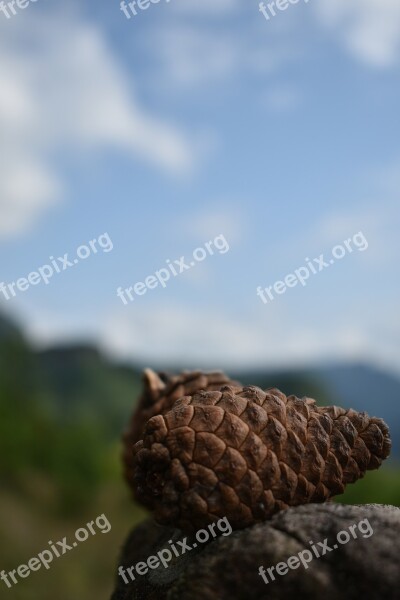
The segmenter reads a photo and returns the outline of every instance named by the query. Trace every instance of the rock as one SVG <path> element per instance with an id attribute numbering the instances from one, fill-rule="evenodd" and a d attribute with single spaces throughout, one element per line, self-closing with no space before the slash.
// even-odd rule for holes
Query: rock
<path id="1" fill-rule="evenodd" d="M 303 505 L 279 512 L 270 520 L 214 539 L 172 559 L 167 569 L 161 565 L 143 575 L 134 574 L 135 580 L 126 584 L 120 575 L 111 600 L 256 600 L 263 598 L 270 600 L 335 600 L 339 599 L 348 600 L 398 600 L 400 588 L 400 509 L 392 506 L 374 505 L 353 506 L 327 503 Z M 132 566 L 165 548 L 170 548 L 170 539 L 175 545 L 185 537 L 179 530 L 159 526 L 147 520 L 132 531 L 125 544 L 119 564 L 127 568 Z M 281 575 L 276 572 L 275 566 L 306 550 L 304 559 L 312 558 L 311 563 L 300 564 L 300 560 L 290 563 L 298 566 Z M 259 573 L 260 566 L 264 567 L 267 584 Z M 192 536 L 186 541 L 191 547 L 196 537 Z M 273 567 L 274 581 L 266 570 Z M 320 558 L 315 557 L 313 548 L 320 554 Z M 285 568 L 281 565 L 278 570 L 285 572 Z"/>

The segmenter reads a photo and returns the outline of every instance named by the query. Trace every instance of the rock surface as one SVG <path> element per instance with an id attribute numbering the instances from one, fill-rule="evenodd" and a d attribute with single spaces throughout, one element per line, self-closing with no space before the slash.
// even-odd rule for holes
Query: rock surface
<path id="1" fill-rule="evenodd" d="M 117 585 L 111 600 L 284 600 L 335 600 L 339 599 L 352 600 L 397 600 L 400 596 L 400 509 L 392 506 L 372 505 L 354 506 L 335 504 L 313 504 L 292 508 L 278 513 L 271 520 L 232 533 L 228 536 L 221 535 L 207 544 L 201 544 L 179 556 L 173 558 L 166 569 L 162 565 L 141 576 L 135 573 L 135 580 L 126 584 L 119 575 Z M 147 559 L 164 548 L 170 548 L 169 539 L 175 543 L 185 537 L 179 530 L 159 526 L 147 520 L 133 530 L 126 541 L 119 564 L 127 568 Z M 350 536 L 350 540 L 329 551 L 319 558 L 314 557 L 306 569 L 302 565 L 284 575 L 275 574 L 275 580 L 266 584 L 259 573 L 260 565 L 266 570 L 311 547 L 310 540 L 322 554 L 321 544 L 326 538 L 330 549 L 337 543 L 337 534 L 356 525 L 363 520 L 362 532 L 356 527 L 352 528 L 357 538 Z M 195 537 L 188 539 L 190 547 Z M 366 518 L 374 533 L 368 528 Z"/>

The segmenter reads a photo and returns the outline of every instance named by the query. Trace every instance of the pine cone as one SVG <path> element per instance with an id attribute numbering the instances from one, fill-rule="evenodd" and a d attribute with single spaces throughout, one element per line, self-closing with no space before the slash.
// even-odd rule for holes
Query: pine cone
<path id="1" fill-rule="evenodd" d="M 193 394 L 200 390 L 218 390 L 223 386 L 228 384 L 240 388 L 241 384 L 231 380 L 223 373 L 219 371 L 207 373 L 199 371 L 185 371 L 178 375 L 172 375 L 165 373 L 156 373 L 150 369 L 145 369 L 143 376 L 144 390 L 137 407 L 132 416 L 127 430 L 123 436 L 123 453 L 122 457 L 124 469 L 124 476 L 129 486 L 133 487 L 134 456 L 133 451 L 134 446 L 141 438 L 146 424 L 151 417 L 168 412 L 180 397 Z"/>
<path id="2" fill-rule="evenodd" d="M 357 481 L 369 469 L 376 469 L 389 454 L 391 446 L 388 428 L 382 420 L 357 412 L 336 407 L 320 408 L 309 398 L 287 397 L 277 389 L 262 390 L 253 386 L 239 388 L 224 386 L 218 391 L 200 391 L 177 399 L 169 410 L 150 418 L 144 430 L 143 440 L 136 442 L 133 483 L 137 499 L 153 511 L 157 521 L 162 524 L 171 524 L 185 531 L 197 530 L 222 517 L 227 517 L 233 528 L 239 529 L 268 518 L 278 511 L 294 505 L 325 501 L 344 491 L 345 485 Z"/>

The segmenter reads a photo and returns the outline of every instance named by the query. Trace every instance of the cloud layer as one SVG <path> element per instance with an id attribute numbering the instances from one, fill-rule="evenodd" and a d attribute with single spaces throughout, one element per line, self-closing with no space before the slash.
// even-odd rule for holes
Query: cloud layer
<path id="1" fill-rule="evenodd" d="M 390 67 L 398 64 L 400 48 L 400 3 L 396 0 L 320 0 L 314 7 L 324 24 L 331 29 L 353 55 L 367 64 L 376 67 Z"/>
<path id="2" fill-rule="evenodd" d="M 61 198 L 63 186 L 61 176 L 53 166 L 51 157 L 59 152 L 68 151 L 74 153 L 115 148 L 131 156 L 133 160 L 141 159 L 158 168 L 174 172 L 184 172 L 190 168 L 194 160 L 194 149 L 187 137 L 175 127 L 144 110 L 135 98 L 128 76 L 122 71 L 112 49 L 101 31 L 93 25 L 87 25 L 76 17 L 41 14 L 39 19 L 31 12 L 29 20 L 17 19 L 12 27 L 4 22 L 0 35 L 0 75 L 2 83 L 0 91 L 0 126 L 2 133 L 0 140 L 0 237 L 10 236 L 26 230 L 46 211 Z"/>

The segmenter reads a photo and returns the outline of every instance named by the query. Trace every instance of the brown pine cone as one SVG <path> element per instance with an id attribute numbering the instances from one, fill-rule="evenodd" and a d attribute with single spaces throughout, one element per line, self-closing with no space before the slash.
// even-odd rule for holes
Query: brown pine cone
<path id="1" fill-rule="evenodd" d="M 371 418 L 366 414 L 334 407 L 317 407 L 314 400 L 285 395 L 277 389 L 262 390 L 253 386 L 240 388 L 225 386 L 218 391 L 202 391 L 184 396 L 175 402 L 170 410 L 152 417 L 145 427 L 143 439 L 135 444 L 134 487 L 137 499 L 153 511 L 157 521 L 162 524 L 171 524 L 186 531 L 196 530 L 222 517 L 227 517 L 233 528 L 239 529 L 268 518 L 278 511 L 296 505 L 324 501 L 344 491 L 346 484 L 354 482 L 365 474 L 366 470 L 378 468 L 390 452 L 391 444 L 388 428 L 381 419 Z"/>
<path id="2" fill-rule="evenodd" d="M 190 395 L 201 390 L 213 391 L 218 390 L 223 386 L 228 384 L 232 386 L 241 387 L 240 383 L 233 381 L 223 373 L 218 371 L 207 373 L 199 371 L 185 371 L 178 375 L 172 375 L 164 373 L 156 373 L 150 369 L 145 369 L 143 376 L 144 390 L 137 407 L 132 416 L 127 430 L 123 436 L 123 453 L 122 457 L 124 470 L 124 477 L 128 484 L 133 488 L 134 455 L 133 450 L 134 446 L 142 437 L 145 426 L 149 419 L 155 415 L 167 413 L 178 399 L 183 396 Z"/>

